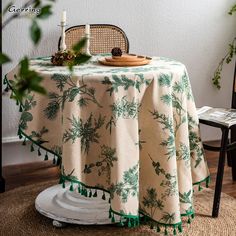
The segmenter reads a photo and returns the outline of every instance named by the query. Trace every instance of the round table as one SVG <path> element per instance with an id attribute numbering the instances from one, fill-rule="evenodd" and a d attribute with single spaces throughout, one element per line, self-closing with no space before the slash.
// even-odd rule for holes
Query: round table
<path id="1" fill-rule="evenodd" d="M 31 152 L 38 148 L 39 156 L 44 150 L 46 161 L 51 154 L 61 168 L 61 175 L 60 182 L 64 188 L 69 183 L 66 191 L 62 190 L 57 197 L 57 202 L 62 194 L 73 202 L 72 212 L 77 202 L 86 199 L 101 204 L 101 199 L 106 203 L 104 207 L 107 217 L 112 223 L 120 221 L 121 225 L 135 226 L 139 225 L 140 213 L 153 221 L 157 227 L 162 226 L 181 230 L 182 217 L 190 217 L 194 215 L 193 202 L 193 186 L 209 181 L 209 174 L 199 133 L 198 119 L 189 79 L 185 66 L 181 63 L 167 58 L 153 57 L 150 64 L 137 67 L 110 67 L 101 65 L 97 62 L 101 55 L 93 56 L 89 62 L 79 66 L 75 66 L 72 75 L 67 67 L 57 67 L 52 65 L 49 58 L 38 58 L 30 60 L 30 68 L 38 72 L 44 79 L 42 83 L 48 91 L 48 96 L 31 93 L 20 106 L 23 111 L 20 119 L 18 135 L 31 142 Z M 17 76 L 17 67 L 6 76 L 5 81 L 9 86 L 9 80 Z M 98 223 L 96 216 L 94 221 L 83 221 Z M 66 192 L 72 191 L 73 196 Z M 56 191 L 53 186 L 51 191 Z"/>

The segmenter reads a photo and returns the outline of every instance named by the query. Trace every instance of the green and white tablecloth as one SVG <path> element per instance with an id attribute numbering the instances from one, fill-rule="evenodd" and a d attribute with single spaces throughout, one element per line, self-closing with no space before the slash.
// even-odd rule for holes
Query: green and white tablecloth
<path id="1" fill-rule="evenodd" d="M 112 221 L 115 213 L 121 216 L 121 224 L 125 221 L 130 226 L 138 226 L 140 213 L 155 221 L 158 229 L 160 225 L 171 226 L 175 234 L 177 226 L 181 232 L 182 216 L 194 216 L 193 201 L 193 185 L 209 181 L 209 174 L 199 134 L 198 119 L 187 71 L 184 65 L 170 59 L 155 57 L 149 65 L 138 67 L 106 67 L 97 63 L 98 56 L 94 56 L 88 63 L 75 67 L 72 76 L 66 67 L 56 67 L 50 64 L 50 58 L 31 59 L 31 68 L 37 71 L 44 79 L 43 84 L 48 91 L 48 97 L 31 93 L 21 106 L 23 110 L 20 120 L 19 134 L 32 142 L 32 151 L 37 147 L 40 155 L 41 149 L 46 149 L 46 160 L 50 152 L 62 159 L 61 168 L 61 183 L 67 180 L 71 182 L 71 191 L 75 190 L 88 197 L 96 197 L 97 188 L 110 193 L 110 202 L 111 206 L 110 215 Z M 6 76 L 5 82 L 9 85 L 9 81 L 17 74 L 17 67 Z"/>

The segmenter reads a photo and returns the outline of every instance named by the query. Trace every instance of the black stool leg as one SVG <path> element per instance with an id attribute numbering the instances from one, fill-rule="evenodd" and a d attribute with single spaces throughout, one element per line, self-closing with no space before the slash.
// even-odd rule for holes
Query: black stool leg
<path id="1" fill-rule="evenodd" d="M 2 155 L 0 155 L 0 193 L 6 192 L 5 191 L 5 181 L 2 175 Z"/>
<path id="2" fill-rule="evenodd" d="M 236 150 L 232 150 L 228 152 L 230 152 L 231 163 L 232 173 L 232 177 L 233 181 L 236 181 Z M 231 143 L 232 143 L 236 141 L 236 128 L 234 125 L 231 129 Z"/>
<path id="3" fill-rule="evenodd" d="M 5 181 L 3 177 L 1 175 L 0 178 L 0 193 L 6 192 L 5 191 Z"/>
<path id="4" fill-rule="evenodd" d="M 229 167 L 232 167 L 232 158 L 231 153 L 232 155 L 231 151 L 227 151 L 227 163 Z M 228 145 L 229 143 L 229 139 L 227 143 Z"/>
<path id="5" fill-rule="evenodd" d="M 222 128 L 222 133 L 221 146 L 219 158 L 217 174 L 215 190 L 213 207 L 212 216 L 213 217 L 218 217 L 220 203 L 220 199 L 221 195 L 222 185 L 224 170 L 225 161 L 227 142 L 228 144 L 228 139 L 229 129 L 225 128 Z"/>

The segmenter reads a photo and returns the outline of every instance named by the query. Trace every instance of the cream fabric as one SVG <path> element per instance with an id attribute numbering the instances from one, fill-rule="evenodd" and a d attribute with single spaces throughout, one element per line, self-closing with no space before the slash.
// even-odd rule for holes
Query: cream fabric
<path id="1" fill-rule="evenodd" d="M 209 175 L 199 134 L 198 119 L 187 72 L 184 65 L 170 59 L 155 57 L 149 65 L 138 67 L 108 67 L 100 65 L 97 60 L 100 56 L 94 56 L 88 63 L 74 68 L 73 76 L 66 67 L 56 67 L 51 65 L 50 58 L 31 59 L 31 67 L 44 77 L 43 84 L 48 91 L 48 96 L 32 94 L 26 99 L 20 121 L 20 131 L 37 145 L 62 158 L 62 177 L 74 183 L 78 183 L 82 189 L 86 185 L 88 190 L 94 195 L 96 188 L 109 191 L 112 211 L 123 216 L 138 216 L 140 211 L 159 223 L 167 225 L 181 224 L 181 215 L 193 215 L 193 184 L 205 181 Z M 14 74 L 17 74 L 17 68 L 7 75 L 8 80 L 13 79 Z"/>

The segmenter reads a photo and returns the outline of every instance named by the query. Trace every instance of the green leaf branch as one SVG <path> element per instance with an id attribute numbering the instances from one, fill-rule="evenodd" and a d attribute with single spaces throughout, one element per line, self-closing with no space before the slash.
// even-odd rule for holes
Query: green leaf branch
<path id="1" fill-rule="evenodd" d="M 218 89 L 222 88 L 221 87 L 220 80 L 221 82 L 221 75 L 224 63 L 229 64 L 232 60 L 233 58 L 236 54 L 236 38 L 235 36 L 233 40 L 228 46 L 228 50 L 226 54 L 221 60 L 218 65 L 214 73 L 212 80 L 213 85 Z M 234 12 L 236 12 L 236 4 L 234 4 L 231 8 L 229 12 L 228 13 L 229 15 L 233 15 Z"/>
<path id="2" fill-rule="evenodd" d="M 234 38 L 234 40 L 229 45 L 228 51 L 227 53 L 222 59 L 218 65 L 218 66 L 215 71 L 212 79 L 213 85 L 216 86 L 217 89 L 220 89 L 221 87 L 220 80 L 221 82 L 221 75 L 224 63 L 225 63 L 229 64 L 232 60 L 232 59 L 236 54 L 236 38 Z"/>
<path id="3" fill-rule="evenodd" d="M 227 13 L 230 15 L 232 15 L 235 11 L 236 13 L 236 4 L 234 4 L 231 8 L 229 12 Z"/>
<path id="4" fill-rule="evenodd" d="M 32 91 L 42 94 L 46 94 L 46 89 L 40 85 L 44 77 L 39 76 L 36 71 L 30 69 L 29 62 L 29 58 L 25 57 L 20 60 L 19 65 L 19 75 L 15 76 L 15 80 L 10 81 L 14 94 L 12 98 L 22 101 L 25 96 Z M 35 46 L 38 45 L 42 36 L 42 31 L 38 22 L 41 20 L 45 20 L 53 14 L 52 9 L 52 4 L 56 0 L 27 0 L 21 8 L 27 8 L 31 6 L 34 8 L 40 8 L 40 13 L 34 16 L 28 14 L 23 12 L 16 12 L 6 19 L 2 24 L 2 30 L 11 22 L 16 19 L 25 18 L 31 20 L 31 24 L 29 28 L 30 37 Z M 82 64 L 90 59 L 90 56 L 81 53 L 82 48 L 85 46 L 87 39 L 83 37 L 73 48 L 73 52 L 77 55 L 68 64 L 69 69 L 72 73 L 74 65 Z M 0 65 L 10 62 L 11 58 L 5 53 L 1 52 L 0 55 Z M 1 16 L 5 15 L 10 7 L 15 3 L 12 0 L 3 10 Z"/>
<path id="5" fill-rule="evenodd" d="M 32 91 L 37 92 L 42 94 L 46 94 L 47 93 L 45 88 L 40 85 L 40 84 L 43 79 L 42 77 L 38 75 L 38 73 L 32 70 L 30 70 L 29 65 L 29 59 L 25 56 L 20 62 L 20 69 L 18 75 L 19 76 L 15 75 L 15 79 L 9 81 L 13 89 L 14 93 L 12 97 L 13 98 L 20 101 L 30 92 Z"/>

